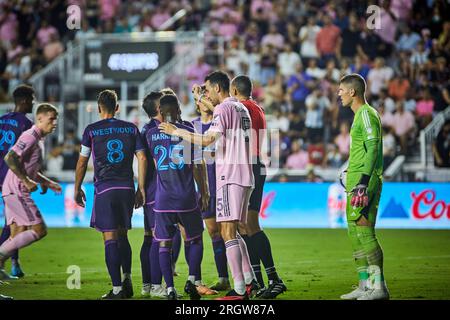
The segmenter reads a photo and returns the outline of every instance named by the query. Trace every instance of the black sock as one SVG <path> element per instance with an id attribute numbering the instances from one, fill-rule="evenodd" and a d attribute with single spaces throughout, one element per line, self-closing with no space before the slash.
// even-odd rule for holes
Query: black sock
<path id="1" fill-rule="evenodd" d="M 255 244 L 255 247 L 262 262 L 264 266 L 269 280 L 279 281 L 279 278 L 275 268 L 273 259 L 272 254 L 270 242 L 263 230 L 252 236 L 252 239 Z"/>
<path id="2" fill-rule="evenodd" d="M 250 237 L 247 235 L 242 235 L 242 237 L 246 243 L 251 265 L 257 279 L 258 284 L 262 287 L 264 287 L 264 282 L 263 277 L 261 272 L 260 259 L 256 248 L 255 247 L 255 242 L 253 238 L 254 237 Z"/>

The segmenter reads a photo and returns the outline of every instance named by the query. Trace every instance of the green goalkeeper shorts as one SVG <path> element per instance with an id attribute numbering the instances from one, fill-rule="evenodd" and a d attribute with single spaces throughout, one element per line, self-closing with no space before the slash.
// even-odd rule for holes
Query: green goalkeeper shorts
<path id="1" fill-rule="evenodd" d="M 382 181 L 380 177 L 376 176 L 372 176 L 370 179 L 368 188 L 367 193 L 368 191 L 369 202 L 368 206 L 364 207 L 355 207 L 351 206 L 352 193 L 347 193 L 347 200 L 346 211 L 347 221 L 356 221 L 363 215 L 374 227 L 376 220 L 381 194 L 382 186 Z M 350 184 L 352 179 L 346 181 Z M 357 182 L 351 184 L 356 186 Z M 359 181 L 359 178 L 356 179 Z"/>

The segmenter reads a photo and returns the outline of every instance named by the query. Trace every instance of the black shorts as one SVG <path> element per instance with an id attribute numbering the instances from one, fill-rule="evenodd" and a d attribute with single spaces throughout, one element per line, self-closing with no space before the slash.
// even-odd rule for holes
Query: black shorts
<path id="1" fill-rule="evenodd" d="M 262 201 L 263 195 L 263 191 L 266 178 L 265 171 L 265 167 L 262 163 L 258 162 L 257 164 L 253 164 L 253 173 L 255 181 L 255 187 L 252 193 L 249 201 L 249 205 L 248 209 L 251 210 L 255 211 L 259 213 Z"/>
<path id="2" fill-rule="evenodd" d="M 143 206 L 144 216 L 144 230 L 148 232 L 154 230 L 155 220 L 153 208 L 153 204 L 146 204 Z"/>
<path id="3" fill-rule="evenodd" d="M 154 238 L 158 241 L 171 241 L 175 234 L 177 227 L 175 226 L 179 223 L 184 227 L 186 235 L 186 242 L 196 238 L 201 237 L 203 230 L 203 221 L 199 210 L 195 210 L 191 212 L 185 212 L 181 213 L 175 212 L 155 212 L 155 233 Z"/>
<path id="4" fill-rule="evenodd" d="M 135 194 L 134 189 L 114 189 L 94 195 L 94 203 L 90 226 L 102 232 L 115 231 L 120 228 L 128 230 L 131 229 L 131 219 L 134 206 Z"/>

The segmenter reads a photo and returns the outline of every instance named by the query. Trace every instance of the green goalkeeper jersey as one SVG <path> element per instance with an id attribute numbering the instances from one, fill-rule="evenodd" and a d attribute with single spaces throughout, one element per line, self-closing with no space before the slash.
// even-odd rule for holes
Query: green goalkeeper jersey
<path id="1" fill-rule="evenodd" d="M 356 112 L 352 126 L 350 131 L 351 141 L 350 145 L 349 162 L 347 170 L 347 191 L 351 190 L 359 181 L 362 174 L 370 176 L 378 176 L 381 180 L 383 171 L 382 131 L 381 122 L 380 118 L 376 110 L 366 103 Z"/>

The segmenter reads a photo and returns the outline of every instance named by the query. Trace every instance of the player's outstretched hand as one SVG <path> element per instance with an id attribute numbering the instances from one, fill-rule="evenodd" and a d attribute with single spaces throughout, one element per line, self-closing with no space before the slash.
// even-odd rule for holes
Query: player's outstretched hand
<path id="1" fill-rule="evenodd" d="M 173 135 L 177 128 L 175 125 L 165 122 L 162 122 L 158 127 L 162 132 L 169 135 Z"/>
<path id="2" fill-rule="evenodd" d="M 366 207 L 368 204 L 369 200 L 367 192 L 367 186 L 363 184 L 359 184 L 352 189 L 352 192 L 351 205 L 355 207 Z"/>
<path id="3" fill-rule="evenodd" d="M 136 191 L 135 198 L 135 202 L 134 207 L 135 209 L 139 208 L 143 206 L 145 202 L 145 192 L 139 189 Z"/>
<path id="4" fill-rule="evenodd" d="M 77 204 L 78 205 L 84 208 L 85 206 L 86 201 L 86 197 L 84 191 L 81 189 L 75 189 L 74 194 L 74 199 Z"/>
<path id="5" fill-rule="evenodd" d="M 24 181 L 24 184 L 26 188 L 27 188 L 29 192 L 33 192 L 37 190 L 38 183 L 28 178 Z"/>
<path id="6" fill-rule="evenodd" d="M 62 193 L 62 189 L 61 185 L 53 181 L 48 184 L 48 187 L 58 195 Z"/>

